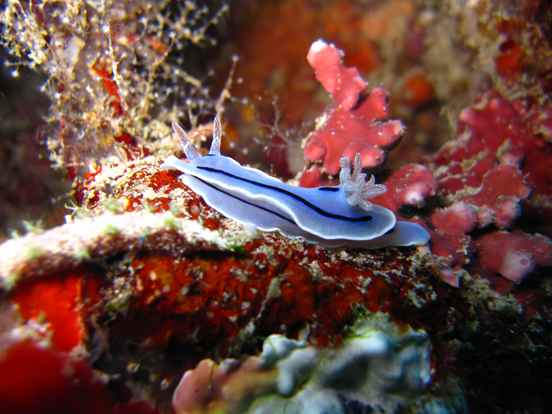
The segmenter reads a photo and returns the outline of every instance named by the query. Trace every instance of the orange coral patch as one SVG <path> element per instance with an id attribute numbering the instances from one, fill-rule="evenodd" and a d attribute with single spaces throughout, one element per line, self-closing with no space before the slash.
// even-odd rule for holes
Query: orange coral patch
<path id="1" fill-rule="evenodd" d="M 85 272 L 79 271 L 65 272 L 51 277 L 25 281 L 19 285 L 13 296 L 15 302 L 19 305 L 21 314 L 26 320 L 40 321 L 43 317 L 52 333 L 52 341 L 59 350 L 69 351 L 82 342 L 85 334 L 79 313 L 79 303 L 81 292 L 81 283 Z"/>

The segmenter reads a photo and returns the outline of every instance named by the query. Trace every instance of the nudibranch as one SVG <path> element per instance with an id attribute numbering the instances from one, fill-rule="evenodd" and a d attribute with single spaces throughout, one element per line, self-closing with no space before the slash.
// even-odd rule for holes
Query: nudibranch
<path id="1" fill-rule="evenodd" d="M 251 224 L 264 231 L 281 231 L 291 238 L 300 237 L 309 242 L 328 247 L 348 246 L 354 248 L 374 249 L 389 246 L 404 246 L 426 244 L 430 237 L 427 231 L 420 225 L 408 222 L 397 222 L 393 211 L 371 203 L 366 199 L 386 192 L 386 186 L 375 183 L 374 175 L 367 183 L 361 169 L 360 153 L 356 155 L 353 173 L 348 158 L 341 158 L 340 186 L 305 188 L 289 185 L 259 170 L 242 166 L 234 160 L 220 154 L 221 136 L 220 116 L 216 115 L 213 127 L 213 141 L 208 155 L 202 157 L 193 146 L 185 131 L 173 119 L 173 128 L 182 144 L 188 163 L 170 155 L 161 166 L 162 169 L 176 169 L 184 173 L 179 177 L 181 181 L 202 197 L 208 205 L 227 217 L 244 224 Z"/>

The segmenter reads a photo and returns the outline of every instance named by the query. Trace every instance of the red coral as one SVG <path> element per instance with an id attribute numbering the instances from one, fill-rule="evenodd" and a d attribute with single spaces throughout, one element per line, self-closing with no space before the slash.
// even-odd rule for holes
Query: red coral
<path id="1" fill-rule="evenodd" d="M 484 174 L 481 188 L 476 194 L 457 197 L 459 199 L 480 207 L 478 214 L 479 222 L 479 227 L 483 227 L 490 223 L 481 218 L 481 210 L 490 210 L 493 217 L 493 221 L 497 227 L 502 228 L 512 225 L 519 214 L 519 201 L 527 198 L 531 192 L 531 188 L 525 184 L 523 174 L 514 166 L 507 164 L 503 164 L 495 167 Z"/>
<path id="2" fill-rule="evenodd" d="M 505 231 L 499 231 L 484 235 L 475 241 L 475 245 L 478 251 L 478 259 L 476 263 L 475 268 L 479 274 L 491 276 L 498 273 L 510 281 L 519 281 L 529 274 L 536 265 L 546 265 L 550 263 L 552 259 L 552 242 L 547 238 L 541 235 L 531 236 L 517 230 L 510 233 Z"/>
<path id="3" fill-rule="evenodd" d="M 434 97 L 433 85 L 426 77 L 424 73 L 414 73 L 404 83 L 403 99 L 405 103 L 415 108 L 419 108 L 429 103 Z"/>
<path id="4" fill-rule="evenodd" d="M 79 312 L 80 306 L 80 288 L 82 279 L 87 273 L 82 271 L 74 271 L 70 272 L 62 272 L 58 275 L 40 281 L 34 280 L 29 280 L 22 283 L 13 294 L 13 299 L 19 306 L 21 314 L 26 320 L 43 320 L 49 324 L 48 328 L 52 333 L 52 341 L 56 348 L 63 351 L 69 351 L 83 342 L 84 336 L 84 327 L 81 321 Z"/>
<path id="5" fill-rule="evenodd" d="M 60 413 L 77 414 L 95 414 L 106 413 L 119 414 L 130 413 L 149 414 L 160 413 L 147 402 L 129 402 L 132 393 L 121 393 L 117 395 L 111 392 L 108 387 L 92 370 L 87 360 L 80 358 L 42 346 L 32 340 L 26 340 L 13 344 L 0 355 L 0 404 L 3 414 L 33 413 L 38 414 Z"/>
<path id="6" fill-rule="evenodd" d="M 407 205 L 419 207 L 424 207 L 426 199 L 436 194 L 438 187 L 437 183 L 432 173 L 427 167 L 417 164 L 409 164 L 396 171 L 393 172 L 385 182 L 387 189 L 385 193 L 373 199 L 375 203 L 383 206 L 392 210 L 395 214 L 399 214 L 399 207 Z"/>
<path id="7" fill-rule="evenodd" d="M 488 91 L 473 108 L 464 110 L 461 115 L 457 139 L 449 143 L 432 158 L 432 168 L 435 172 L 440 191 L 439 195 L 452 204 L 447 209 L 437 209 L 429 218 L 429 222 L 438 229 L 432 236 L 431 244 L 433 253 L 440 257 L 441 263 L 457 268 L 467 263 L 466 255 L 455 253 L 465 250 L 466 242 L 451 243 L 453 237 L 441 238 L 443 233 L 462 235 L 473 231 L 476 223 L 479 229 L 493 224 L 499 229 L 511 227 L 523 211 L 522 222 L 533 228 L 532 216 L 539 224 L 538 230 L 547 230 L 542 225 L 551 223 L 549 202 L 552 198 L 550 159 L 552 155 L 552 147 L 546 140 L 546 126 L 549 119 L 550 108 L 536 103 L 529 108 L 521 101 L 510 102 L 502 97 L 495 91 Z M 474 272 L 486 277 L 499 274 L 511 281 L 519 281 L 534 269 L 535 265 L 548 265 L 552 260 L 549 254 L 541 255 L 539 261 L 534 258 L 547 239 L 542 236 L 531 236 L 520 231 L 510 233 L 494 231 L 476 239 L 475 246 L 477 253 L 473 268 Z M 523 239 L 523 248 L 519 245 Z M 443 248 L 447 244 L 452 248 Z"/>
<path id="8" fill-rule="evenodd" d="M 457 139 L 448 144 L 432 158 L 432 165 L 443 196 L 464 201 L 480 208 L 488 208 L 492 214 L 503 215 L 506 209 L 506 216 L 499 217 L 498 225 L 503 227 L 511 224 L 515 218 L 511 206 L 512 202 L 528 199 L 533 186 L 533 195 L 528 202 L 531 206 L 538 197 L 550 200 L 552 195 L 550 168 L 550 159 L 552 155 L 552 146 L 537 133 L 549 118 L 547 107 L 536 104 L 529 110 L 519 101 L 511 102 L 503 98 L 495 91 L 488 91 L 476 104 L 473 109 L 466 109 L 461 114 Z M 540 207 L 534 206 L 541 210 L 540 215 L 546 216 Z"/>
<path id="9" fill-rule="evenodd" d="M 435 227 L 440 229 L 441 231 L 459 234 L 469 233 L 475 229 L 477 222 L 477 218 L 475 209 L 469 205 L 463 202 L 458 202 L 445 209 L 438 209 L 431 217 L 431 222 Z"/>
<path id="10" fill-rule="evenodd" d="M 319 40 L 312 45 L 308 54 L 309 63 L 316 71 L 317 78 L 334 99 L 334 105 L 324 113 L 316 130 L 308 136 L 305 148 L 305 157 L 312 163 L 322 161 L 323 169 L 319 165 L 311 166 L 309 173 L 303 176 L 301 186 L 311 186 L 320 185 L 316 182 L 322 173 L 336 175 L 340 169 L 339 158 L 348 156 L 352 161 L 356 153 L 360 153 L 363 167 L 377 167 L 385 161 L 387 151 L 396 145 L 404 133 L 404 127 L 399 120 L 388 121 L 387 91 L 375 87 L 368 96 L 364 96 L 367 84 L 360 76 L 356 68 L 345 68 L 341 62 L 342 51 Z"/>
<path id="11" fill-rule="evenodd" d="M 522 61 L 525 54 L 522 48 L 517 45 L 515 41 L 511 40 L 507 40 L 500 45 L 499 50 L 499 55 L 494 58 L 497 73 L 502 77 L 512 81 L 516 80 L 523 72 Z"/>

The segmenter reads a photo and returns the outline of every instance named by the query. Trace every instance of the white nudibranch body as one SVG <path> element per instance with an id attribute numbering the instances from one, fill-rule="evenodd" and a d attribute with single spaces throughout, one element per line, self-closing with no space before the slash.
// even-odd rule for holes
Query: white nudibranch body
<path id="1" fill-rule="evenodd" d="M 214 119 L 213 140 L 209 154 L 203 157 L 195 149 L 183 129 L 173 120 L 173 128 L 182 144 L 188 163 L 170 155 L 161 166 L 162 169 L 176 169 L 184 173 L 179 177 L 184 184 L 203 197 L 207 204 L 230 219 L 246 224 L 251 224 L 264 231 L 282 231 L 290 237 L 300 237 L 309 242 L 329 247 L 347 246 L 355 248 L 373 249 L 389 246 L 404 246 L 426 244 L 430 237 L 424 228 L 415 223 L 397 222 L 395 216 L 391 210 L 371 203 L 365 199 L 384 193 L 386 189 L 385 185 L 375 184 L 374 176 L 366 183 L 365 174 L 361 173 L 360 154 L 356 156 L 352 176 L 349 158 L 341 158 L 340 185 L 332 187 L 304 188 L 289 185 L 256 169 L 244 167 L 232 159 L 220 154 L 221 132 L 220 118 L 218 114 Z"/>

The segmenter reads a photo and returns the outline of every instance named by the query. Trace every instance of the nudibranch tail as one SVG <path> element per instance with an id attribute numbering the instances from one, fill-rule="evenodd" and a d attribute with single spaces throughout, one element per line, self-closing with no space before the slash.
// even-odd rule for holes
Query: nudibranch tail
<path id="1" fill-rule="evenodd" d="M 179 124 L 173 118 L 172 123 L 172 127 L 180 141 L 184 152 L 187 158 L 191 161 L 201 156 L 194 147 L 191 142 L 187 134 Z"/>
<path id="2" fill-rule="evenodd" d="M 353 173 L 351 177 L 350 160 L 346 156 L 340 159 L 341 170 L 340 175 L 340 181 L 347 201 L 352 207 L 357 205 L 364 210 L 369 211 L 372 209 L 372 203 L 366 199 L 385 193 L 387 189 L 385 185 L 375 183 L 375 178 L 373 174 L 368 182 L 365 181 L 366 174 L 362 173 L 362 167 L 360 154 L 358 152 L 355 157 Z"/>
<path id="3" fill-rule="evenodd" d="M 220 155 L 221 140 L 222 130 L 221 128 L 220 115 L 217 113 L 214 120 L 213 127 L 213 138 L 209 153 L 209 154 L 214 155 Z"/>

